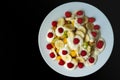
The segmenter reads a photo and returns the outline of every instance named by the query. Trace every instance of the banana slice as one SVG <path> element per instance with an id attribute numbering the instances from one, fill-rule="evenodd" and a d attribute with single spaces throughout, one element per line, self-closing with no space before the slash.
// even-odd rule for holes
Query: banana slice
<path id="1" fill-rule="evenodd" d="M 58 49 L 60 49 L 64 47 L 64 42 L 61 40 L 57 40 L 55 43 L 55 47 Z"/>
<path id="2" fill-rule="evenodd" d="M 68 37 L 73 38 L 74 37 L 74 33 L 72 31 L 68 31 L 67 33 Z"/>
<path id="3" fill-rule="evenodd" d="M 87 48 L 87 52 L 90 53 L 91 51 L 91 46 L 88 45 Z"/>
<path id="4" fill-rule="evenodd" d="M 90 39 L 88 34 L 86 34 L 85 38 L 85 42 L 88 42 Z"/>
<path id="5" fill-rule="evenodd" d="M 84 23 L 88 23 L 88 18 L 89 17 L 85 16 L 84 16 L 83 20 L 84 18 Z"/>
<path id="6" fill-rule="evenodd" d="M 71 23 L 70 24 L 66 24 L 63 26 L 67 29 L 66 30 L 74 31 L 75 29 L 74 25 Z"/>
<path id="7" fill-rule="evenodd" d="M 92 30 L 94 25 L 95 24 L 90 23 L 86 23 L 86 27 L 88 30 Z"/>
<path id="8" fill-rule="evenodd" d="M 82 31 L 85 35 L 86 33 L 86 29 L 83 25 L 82 27 L 79 27 L 78 30 Z"/>
<path id="9" fill-rule="evenodd" d="M 79 11 L 83 11 L 83 14 L 81 15 L 77 15 L 77 13 L 79 10 L 76 11 L 75 11 L 72 13 L 76 16 L 73 17 L 78 18 L 83 18 L 85 15 L 84 11 L 82 10 Z"/>
<path id="10" fill-rule="evenodd" d="M 94 55 L 99 55 L 100 53 L 100 51 L 96 49 L 95 48 Z"/>
<path id="11" fill-rule="evenodd" d="M 80 62 L 84 63 L 85 61 L 83 57 L 79 56 L 78 57 L 77 55 L 76 60 L 78 60 L 78 62 Z"/>
<path id="12" fill-rule="evenodd" d="M 78 63 L 78 61 L 77 60 L 73 58 L 71 62 L 76 66 Z"/>
<path id="13" fill-rule="evenodd" d="M 66 23 L 65 22 L 64 18 L 59 18 L 58 21 L 57 26 L 62 26 Z"/>
<path id="14" fill-rule="evenodd" d="M 102 52 L 103 51 L 105 47 L 105 43 L 104 39 L 100 37 L 97 43 L 96 43 L 96 47 L 99 52 Z M 102 41 L 102 44 L 104 45 L 100 46 L 98 42 L 101 41 Z M 98 44 L 99 46 L 98 48 L 97 46 Z"/>
<path id="15" fill-rule="evenodd" d="M 72 57 L 68 54 L 69 55 L 62 56 L 62 59 L 66 62 L 70 62 L 72 59 Z"/>
<path id="16" fill-rule="evenodd" d="M 85 36 L 83 32 L 79 30 L 77 30 L 76 33 L 78 35 L 82 38 L 86 37 Z"/>
<path id="17" fill-rule="evenodd" d="M 54 60 L 57 58 L 57 54 L 55 50 L 56 49 L 52 49 L 51 48 L 50 53 L 54 53 L 55 57 L 51 59 Z"/>
<path id="18" fill-rule="evenodd" d="M 65 67 L 65 68 L 69 70 L 73 70 L 76 69 L 78 62 L 76 59 L 72 59 L 70 62 L 66 62 Z"/>
<path id="19" fill-rule="evenodd" d="M 90 66 L 94 65 L 97 61 L 98 60 L 98 56 L 97 55 L 94 55 L 90 56 L 86 62 L 86 66 Z M 92 58 L 94 59 L 89 59 Z"/>

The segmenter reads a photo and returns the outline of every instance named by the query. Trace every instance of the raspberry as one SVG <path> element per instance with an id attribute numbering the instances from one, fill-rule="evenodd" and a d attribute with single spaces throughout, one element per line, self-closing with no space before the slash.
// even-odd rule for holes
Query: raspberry
<path id="1" fill-rule="evenodd" d="M 75 44 L 77 44 L 81 41 L 77 38 L 74 38 L 73 43 Z"/>
<path id="2" fill-rule="evenodd" d="M 84 66 L 84 64 L 80 62 L 79 61 L 78 66 L 79 68 L 83 68 Z"/>
<path id="3" fill-rule="evenodd" d="M 99 40 L 97 43 L 96 47 L 100 49 L 103 47 L 104 43 L 103 41 Z"/>
<path id="4" fill-rule="evenodd" d="M 79 24 L 83 23 L 83 19 L 82 18 L 78 18 L 77 21 Z"/>
<path id="5" fill-rule="evenodd" d="M 52 24 L 53 27 L 56 27 L 57 25 L 57 21 L 53 21 Z"/>
<path id="6" fill-rule="evenodd" d="M 56 57 L 54 56 L 56 55 L 52 52 L 48 55 L 52 58 Z"/>
<path id="7" fill-rule="evenodd" d="M 91 57 L 88 59 L 90 63 L 93 63 L 95 59 L 92 57 Z"/>
<path id="8" fill-rule="evenodd" d="M 58 31 L 60 33 L 62 33 L 64 31 L 63 28 L 59 28 Z"/>
<path id="9" fill-rule="evenodd" d="M 63 50 L 62 53 L 63 55 L 67 55 L 65 54 L 69 53 L 65 50 Z"/>
<path id="10" fill-rule="evenodd" d="M 88 17 L 88 22 L 92 22 L 91 23 L 95 22 L 95 18 L 94 17 L 90 17 L 89 19 Z"/>
<path id="11" fill-rule="evenodd" d="M 98 25 L 94 25 L 94 30 L 99 30 L 100 28 L 100 26 Z"/>
<path id="12" fill-rule="evenodd" d="M 72 68 L 74 65 L 74 64 L 70 62 L 68 63 L 67 64 L 68 68 Z"/>
<path id="13" fill-rule="evenodd" d="M 64 62 L 61 58 L 60 61 L 57 63 L 62 66 L 63 65 L 65 64 L 65 60 Z"/>
<path id="14" fill-rule="evenodd" d="M 53 37 L 53 33 L 51 32 L 49 32 L 48 35 L 49 38 L 52 38 Z"/>
<path id="15" fill-rule="evenodd" d="M 52 43 L 51 45 L 50 43 L 46 45 L 46 48 L 49 50 L 53 48 Z"/>
<path id="16" fill-rule="evenodd" d="M 83 15 L 83 11 L 79 10 L 79 12 L 78 10 L 76 14 L 80 16 L 81 15 Z"/>
<path id="17" fill-rule="evenodd" d="M 95 37 L 97 36 L 97 32 L 91 32 L 92 36 Z"/>
<path id="18" fill-rule="evenodd" d="M 71 17 L 72 13 L 70 11 L 66 11 L 65 14 L 66 17 Z"/>
<path id="19" fill-rule="evenodd" d="M 84 50 L 82 50 L 80 55 L 83 56 L 84 56 L 88 53 Z"/>

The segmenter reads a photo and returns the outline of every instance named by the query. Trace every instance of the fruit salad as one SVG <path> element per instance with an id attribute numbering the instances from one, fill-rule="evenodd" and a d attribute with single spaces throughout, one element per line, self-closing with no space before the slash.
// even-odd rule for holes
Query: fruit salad
<path id="1" fill-rule="evenodd" d="M 95 18 L 94 16 L 88 17 L 83 10 L 78 10 L 73 12 L 69 11 L 64 12 L 64 17 L 62 17 L 57 20 L 51 21 L 51 25 L 49 26 L 52 26 L 48 31 L 46 35 L 46 39 L 48 42 L 46 46 L 46 47 L 49 51 L 48 55 L 50 56 L 51 60 L 53 60 L 57 61 L 58 65 L 64 67 L 69 70 L 73 70 L 77 68 L 79 68 L 81 69 L 85 67 L 94 65 L 97 62 L 98 56 L 104 49 L 105 47 L 105 42 L 101 35 L 100 28 L 101 28 L 99 24 L 95 24 L 96 19 Z"/>

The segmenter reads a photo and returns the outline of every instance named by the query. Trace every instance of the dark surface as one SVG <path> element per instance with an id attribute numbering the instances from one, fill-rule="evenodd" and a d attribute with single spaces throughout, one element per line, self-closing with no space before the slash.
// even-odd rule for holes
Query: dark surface
<path id="1" fill-rule="evenodd" d="M 9 60 L 10 61 L 6 61 L 9 63 L 8 66 L 11 66 L 6 70 L 9 70 L 8 74 L 11 77 L 11 75 L 13 79 L 22 78 L 24 77 L 26 79 L 30 78 L 31 79 L 44 79 L 46 80 L 47 78 L 55 80 L 74 80 L 72 79 L 77 80 L 102 80 L 100 79 L 110 80 L 113 78 L 120 78 L 119 74 L 120 74 L 120 49 L 120 38 L 119 34 L 120 28 L 120 21 L 119 23 L 120 14 L 118 8 L 119 5 L 117 5 L 118 1 L 112 0 L 43 0 L 45 1 L 40 0 L 34 1 L 36 0 L 30 0 L 26 1 L 18 1 L 16 2 L 12 1 L 8 1 L 8 19 L 8 25 L 10 26 L 8 29 L 8 35 L 10 35 L 8 38 L 11 40 L 7 43 L 9 43 L 9 47 L 8 51 L 11 51 L 11 54 L 6 54 Z M 38 46 L 38 32 L 40 28 L 40 26 L 45 17 L 51 10 L 60 5 L 67 2 L 71 2 L 69 1 L 78 1 L 85 2 L 97 7 L 98 8 L 106 15 L 111 23 L 114 33 L 114 47 L 111 55 L 108 61 L 107 62 L 101 69 L 94 73 L 88 76 L 77 78 L 67 77 L 55 72 L 46 64 L 41 55 Z M 9 69 L 13 68 L 10 71 Z M 32 44 L 32 49 L 31 47 Z"/>

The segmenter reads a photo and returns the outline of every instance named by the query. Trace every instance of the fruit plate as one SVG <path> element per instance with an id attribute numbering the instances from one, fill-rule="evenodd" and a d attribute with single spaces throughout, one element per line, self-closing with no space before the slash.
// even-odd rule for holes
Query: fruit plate
<path id="1" fill-rule="evenodd" d="M 79 2 L 68 2 L 70 3 L 66 3 L 59 6 L 54 9 L 46 16 L 41 25 L 40 28 L 38 36 L 38 43 L 40 51 L 41 54 L 44 60 L 48 65 L 51 68 L 58 73 L 64 75 L 64 76 L 75 77 L 81 77 L 89 75 L 97 71 L 101 68 L 103 67 L 103 66 L 108 60 L 112 52 L 113 47 L 114 43 L 114 37 L 112 27 L 109 21 L 106 16 L 105 16 L 103 12 L 102 12 L 97 8 L 87 3 Z M 59 18 L 64 16 L 64 12 L 67 11 L 71 11 L 80 10 L 80 9 L 85 11 L 85 13 L 88 17 L 90 16 L 94 16 L 96 19 L 95 23 L 100 25 L 101 27 L 101 35 L 104 39 L 106 44 L 105 47 L 104 51 L 98 56 L 98 59 L 95 65 L 88 67 L 86 67 L 81 69 L 77 68 L 76 69 L 71 71 L 72 70 L 68 70 L 62 66 L 58 65 L 58 62 L 53 60 L 49 57 L 49 50 L 46 49 L 46 47 L 47 43 L 48 43 L 46 39 L 46 35 L 49 28 L 50 30 L 51 26 L 51 22 L 58 19 Z"/>

